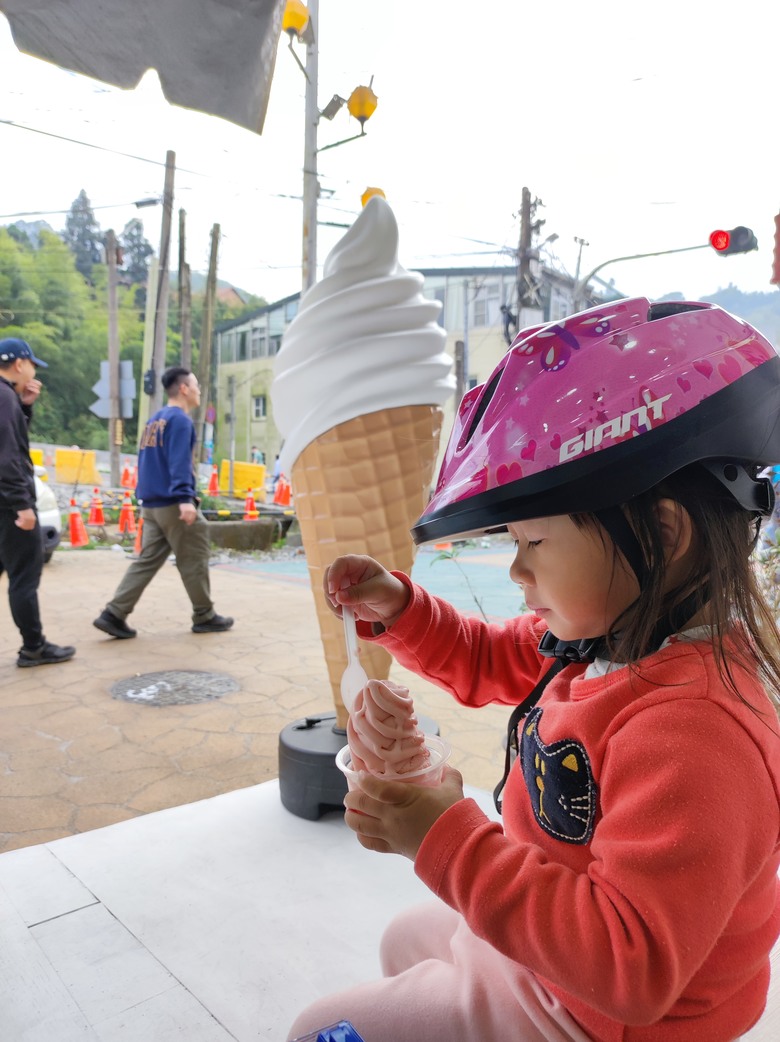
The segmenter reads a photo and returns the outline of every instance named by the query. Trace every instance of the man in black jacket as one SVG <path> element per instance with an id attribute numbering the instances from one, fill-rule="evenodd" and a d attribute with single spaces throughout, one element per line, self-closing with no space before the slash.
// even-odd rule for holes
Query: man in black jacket
<path id="1" fill-rule="evenodd" d="M 36 358 L 28 343 L 16 338 L 0 339 L 0 573 L 8 573 L 10 610 L 24 642 L 17 659 L 18 667 L 29 667 L 66 661 L 75 655 L 75 647 L 62 647 L 46 641 L 42 631 L 37 593 L 43 565 L 43 550 L 36 509 L 34 470 L 29 451 L 28 427 L 33 405 L 41 390 L 41 383 L 35 378 L 36 366 L 46 368 L 46 363 Z"/>

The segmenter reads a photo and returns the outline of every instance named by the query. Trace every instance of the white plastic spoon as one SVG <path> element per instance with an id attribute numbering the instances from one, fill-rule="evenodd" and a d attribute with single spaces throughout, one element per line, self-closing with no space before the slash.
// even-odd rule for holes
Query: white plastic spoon
<path id="1" fill-rule="evenodd" d="M 347 710 L 351 713 L 357 693 L 364 687 L 368 680 L 367 674 L 361 665 L 359 659 L 359 651 L 355 617 L 352 609 L 346 606 L 342 606 L 343 617 L 348 664 L 342 676 L 340 690 L 341 698 Z"/>

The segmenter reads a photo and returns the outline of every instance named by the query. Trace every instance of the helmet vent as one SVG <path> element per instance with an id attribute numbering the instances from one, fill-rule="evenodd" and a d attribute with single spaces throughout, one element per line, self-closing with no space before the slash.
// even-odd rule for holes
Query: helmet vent
<path id="1" fill-rule="evenodd" d="M 499 380 L 503 374 L 504 368 L 496 372 L 490 382 L 486 385 L 481 398 L 472 418 L 466 436 L 459 447 L 461 449 L 470 442 L 480 421 L 487 409 L 495 393 Z"/>
<path id="2" fill-rule="evenodd" d="M 709 305 L 688 302 L 672 301 L 664 301 L 651 304 L 648 313 L 648 321 L 665 318 L 675 315 L 706 308 Z"/>

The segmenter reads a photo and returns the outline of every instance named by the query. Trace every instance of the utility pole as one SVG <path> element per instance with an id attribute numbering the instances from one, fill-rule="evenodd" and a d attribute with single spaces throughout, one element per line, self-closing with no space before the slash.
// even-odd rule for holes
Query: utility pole
<path id="1" fill-rule="evenodd" d="M 192 344 L 190 268 L 186 261 L 185 236 L 185 224 L 186 214 L 184 209 L 179 209 L 179 256 L 178 277 L 179 299 L 179 312 L 181 339 L 181 366 L 192 369 Z"/>
<path id="2" fill-rule="evenodd" d="M 166 154 L 166 160 L 159 260 L 159 271 L 155 307 L 155 320 L 152 365 L 155 375 L 155 387 L 150 403 L 150 414 L 156 412 L 162 405 L 163 390 L 161 385 L 160 378 L 165 367 L 167 332 L 169 285 L 169 263 L 175 165 L 175 153 L 169 150 Z"/>
<path id="3" fill-rule="evenodd" d="M 213 331 L 213 321 L 216 296 L 218 250 L 220 237 L 220 224 L 214 224 L 211 233 L 210 259 L 205 292 L 199 356 L 199 372 L 198 376 L 201 389 L 201 402 L 196 419 L 196 428 L 200 435 L 200 460 L 206 462 L 208 457 L 205 435 L 205 418 L 211 393 L 211 350 Z"/>
<path id="4" fill-rule="evenodd" d="M 122 421 L 120 417 L 119 354 L 119 342 L 117 308 L 117 240 L 114 232 L 111 228 L 106 235 L 106 248 L 108 272 L 108 362 L 109 388 L 109 415 L 108 422 L 110 469 L 110 485 L 115 488 L 120 485 L 120 451 L 122 440 Z"/>
<path id="5" fill-rule="evenodd" d="M 456 414 L 465 392 L 465 383 L 463 363 L 464 357 L 464 342 L 458 339 L 455 343 L 455 356 L 454 354 L 456 387 L 455 394 L 455 410 Z"/>
<path id="6" fill-rule="evenodd" d="M 230 439 L 229 462 L 229 495 L 234 496 L 234 465 L 236 452 L 235 439 L 236 413 L 236 395 L 235 397 L 236 385 L 235 376 L 232 375 L 228 377 L 230 409 Z"/>
<path id="7" fill-rule="evenodd" d="M 531 280 L 530 255 L 532 240 L 532 230 L 531 217 L 532 213 L 531 194 L 527 187 L 523 187 L 522 191 L 520 236 L 518 254 L 517 305 L 518 311 L 528 304 L 528 292 Z"/>
<path id="8" fill-rule="evenodd" d="M 463 309 L 463 322 L 464 326 L 463 333 L 461 366 L 463 375 L 463 394 L 469 389 L 469 369 L 470 365 L 469 352 L 469 293 L 470 283 L 467 278 L 463 283 L 464 302 Z"/>
<path id="9" fill-rule="evenodd" d="M 305 110 L 304 154 L 303 169 L 302 290 L 303 294 L 316 282 L 317 268 L 317 210 L 319 189 L 317 165 L 317 139 L 319 112 L 317 96 L 318 88 L 318 56 L 319 0 L 308 0 L 309 26 L 307 32 Z"/>

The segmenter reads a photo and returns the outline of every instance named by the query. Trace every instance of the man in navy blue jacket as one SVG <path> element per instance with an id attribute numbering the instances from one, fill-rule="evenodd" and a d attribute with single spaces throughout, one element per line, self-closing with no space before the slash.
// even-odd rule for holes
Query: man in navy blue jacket
<path id="1" fill-rule="evenodd" d="M 194 425 L 189 415 L 200 404 L 200 387 L 196 377 L 188 368 L 171 367 L 162 375 L 162 384 L 168 396 L 168 404 L 151 417 L 144 430 L 139 451 L 136 495 L 142 504 L 143 529 L 141 554 L 130 566 L 114 595 L 93 624 L 103 632 L 120 639 L 136 637 L 136 631 L 125 622 L 145 589 L 172 552 L 183 583 L 192 605 L 192 631 L 196 633 L 222 632 L 232 627 L 234 619 L 216 614 L 210 594 L 208 524 L 199 509 L 193 464 L 193 452 L 196 438 Z"/>
<path id="2" fill-rule="evenodd" d="M 42 386 L 36 375 L 36 367 L 47 368 L 47 364 L 34 355 L 28 343 L 18 338 L 0 339 L 0 575 L 4 570 L 9 576 L 8 594 L 12 617 L 22 636 L 23 644 L 17 659 L 18 667 L 30 667 L 67 661 L 76 654 L 73 646 L 59 646 L 47 641 L 43 635 L 37 593 L 43 566 L 43 550 L 36 509 L 36 496 L 33 465 L 29 451 L 28 426 L 34 405 Z"/>

